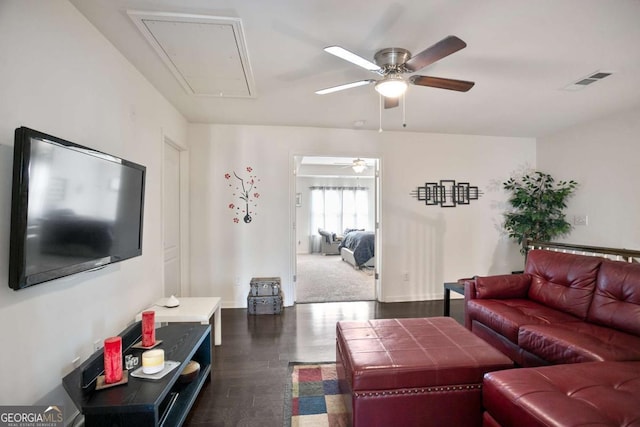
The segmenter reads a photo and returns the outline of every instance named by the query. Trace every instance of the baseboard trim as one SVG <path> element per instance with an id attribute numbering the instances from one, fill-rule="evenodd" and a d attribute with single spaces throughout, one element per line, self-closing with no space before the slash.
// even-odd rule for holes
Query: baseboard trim
<path id="1" fill-rule="evenodd" d="M 383 302 L 393 303 L 396 302 L 416 302 L 421 301 L 440 300 L 444 299 L 444 293 L 436 293 L 434 294 L 426 294 L 418 295 L 414 294 L 410 295 L 404 295 L 386 296 L 379 301 Z"/>

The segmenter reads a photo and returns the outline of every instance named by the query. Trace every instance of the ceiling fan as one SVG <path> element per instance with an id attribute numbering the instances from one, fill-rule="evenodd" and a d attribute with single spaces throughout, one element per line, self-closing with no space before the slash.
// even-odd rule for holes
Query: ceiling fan
<path id="1" fill-rule="evenodd" d="M 367 166 L 366 161 L 360 158 L 359 158 L 352 160 L 352 164 L 351 167 L 355 173 L 360 173 L 364 172 L 367 168 Z"/>
<path id="2" fill-rule="evenodd" d="M 359 174 L 363 172 L 368 169 L 367 161 L 359 157 L 355 159 L 348 163 L 346 162 L 337 162 L 333 164 L 342 168 L 352 168 L 355 173 Z"/>
<path id="3" fill-rule="evenodd" d="M 420 86 L 425 86 L 465 92 L 471 89 L 475 83 L 468 81 L 420 75 L 413 75 L 407 79 L 402 75 L 413 73 L 453 53 L 466 47 L 466 43 L 455 36 L 449 36 L 414 56 L 408 50 L 401 48 L 386 48 L 379 51 L 375 54 L 373 63 L 339 46 L 331 46 L 323 49 L 327 52 L 338 57 L 382 76 L 382 80 L 367 79 L 340 85 L 316 91 L 316 94 L 322 95 L 369 84 L 375 83 L 375 88 L 384 98 L 384 108 L 393 108 L 399 106 L 399 98 L 406 90 L 409 84 Z"/>

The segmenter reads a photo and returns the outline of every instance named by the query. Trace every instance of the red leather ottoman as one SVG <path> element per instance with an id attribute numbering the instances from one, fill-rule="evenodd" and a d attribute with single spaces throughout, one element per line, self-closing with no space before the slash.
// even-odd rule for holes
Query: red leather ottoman
<path id="1" fill-rule="evenodd" d="M 337 336 L 336 355 L 339 383 L 352 419 L 353 426 L 480 426 L 482 422 L 481 391 L 483 374 L 490 371 L 512 368 L 512 361 L 449 317 L 355 321 L 342 321 L 337 323 Z"/>
<path id="2" fill-rule="evenodd" d="M 483 399 L 486 410 L 483 425 L 487 427 L 512 426 L 517 427 L 560 426 L 640 426 L 640 362 L 588 362 L 582 363 L 532 368 L 515 369 L 510 371 L 494 372 L 487 374 L 484 380 Z"/>

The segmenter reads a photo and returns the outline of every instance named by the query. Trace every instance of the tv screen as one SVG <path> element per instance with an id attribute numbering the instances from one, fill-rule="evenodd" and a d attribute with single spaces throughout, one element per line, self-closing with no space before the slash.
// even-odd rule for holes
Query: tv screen
<path id="1" fill-rule="evenodd" d="M 15 130 L 10 242 L 9 286 L 16 290 L 65 276 L 93 269 L 141 255 L 142 247 L 144 192 L 146 167 L 29 128 L 21 127 Z"/>

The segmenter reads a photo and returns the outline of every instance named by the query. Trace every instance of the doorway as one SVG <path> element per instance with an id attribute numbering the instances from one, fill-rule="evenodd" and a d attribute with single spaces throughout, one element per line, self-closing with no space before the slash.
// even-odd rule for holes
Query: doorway
<path id="1" fill-rule="evenodd" d="M 294 228 L 294 271 L 295 303 L 377 300 L 379 269 L 380 244 L 379 198 L 380 160 L 375 158 L 315 156 L 294 156 L 295 203 Z M 351 255 L 340 248 L 347 244 L 351 246 Z M 353 249 L 358 253 L 354 260 Z"/>
<path id="2" fill-rule="evenodd" d="M 186 263 L 188 254 L 187 250 L 188 236 L 184 230 L 188 230 L 186 207 L 188 203 L 188 189 L 187 164 L 188 152 L 165 136 L 163 151 L 163 195 L 162 199 L 163 219 L 163 268 L 164 296 L 188 296 L 188 290 L 184 289 L 188 281 Z"/>

